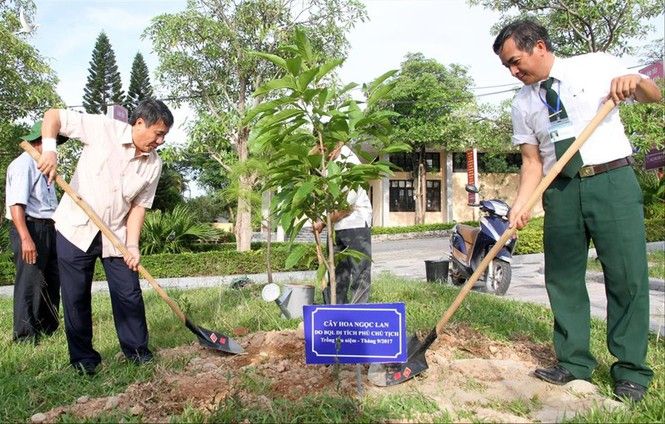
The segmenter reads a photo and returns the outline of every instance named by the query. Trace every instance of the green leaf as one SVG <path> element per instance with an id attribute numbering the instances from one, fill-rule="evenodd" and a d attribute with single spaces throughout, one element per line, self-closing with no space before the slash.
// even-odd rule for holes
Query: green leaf
<path id="1" fill-rule="evenodd" d="M 371 95 L 377 88 L 379 86 L 386 80 L 394 75 L 399 71 L 397 70 L 391 70 L 386 72 L 372 81 L 372 82 L 368 84 L 367 89 L 369 94 Z"/>
<path id="2" fill-rule="evenodd" d="M 294 207 L 300 205 L 306 198 L 310 196 L 310 195 L 314 189 L 314 185 L 315 185 L 314 181 L 310 179 L 310 180 L 303 182 L 301 186 L 297 190 L 293 197 L 293 201 L 292 206 Z"/>
<path id="3" fill-rule="evenodd" d="M 289 269 L 295 266 L 303 257 L 307 253 L 309 249 L 307 245 L 301 244 L 297 244 L 290 253 L 285 262 L 285 268 Z"/>
<path id="4" fill-rule="evenodd" d="M 371 95 L 369 97 L 367 101 L 367 106 L 371 108 L 380 100 L 384 98 L 394 87 L 394 84 L 387 84 L 377 87 L 375 90 L 371 91 Z"/>
<path id="5" fill-rule="evenodd" d="M 312 68 L 301 74 L 298 78 L 297 83 L 298 88 L 299 87 L 300 91 L 305 91 L 308 87 L 308 86 L 317 74 L 318 70 L 317 68 Z"/>
<path id="6" fill-rule="evenodd" d="M 333 59 L 328 61 L 321 65 L 316 75 L 316 81 L 319 81 L 328 74 L 334 69 L 344 63 L 344 59 Z"/>
<path id="7" fill-rule="evenodd" d="M 288 88 L 292 90 L 298 90 L 294 79 L 292 76 L 287 76 L 280 79 L 276 79 L 269 81 L 265 84 L 258 88 L 253 94 L 253 96 L 257 97 L 265 94 L 275 90 L 281 89 Z"/>
<path id="8" fill-rule="evenodd" d="M 300 72 L 302 64 L 302 60 L 300 56 L 295 56 L 295 57 L 287 59 L 286 61 L 286 65 L 288 69 L 289 72 L 294 76 L 298 75 Z"/>
<path id="9" fill-rule="evenodd" d="M 322 280 L 324 277 L 326 273 L 326 269 L 325 265 L 321 264 L 317 270 L 316 274 L 316 278 L 317 282 Z"/>
<path id="10" fill-rule="evenodd" d="M 296 46 L 297 46 L 299 52 L 305 60 L 307 62 L 312 62 L 314 58 L 312 49 L 311 44 L 303 29 L 299 28 L 296 28 L 295 33 Z"/>
<path id="11" fill-rule="evenodd" d="M 249 54 L 255 56 L 263 58 L 273 63 L 281 68 L 285 70 L 289 70 L 287 66 L 287 61 L 284 59 L 276 55 L 262 52 L 254 51 L 250 51 Z"/>
<path id="12" fill-rule="evenodd" d="M 286 121 L 294 117 L 303 115 L 304 113 L 301 109 L 295 108 L 288 108 L 280 111 L 273 115 L 269 116 L 264 120 L 262 120 L 261 125 L 267 127 L 271 127 L 284 121 Z"/>

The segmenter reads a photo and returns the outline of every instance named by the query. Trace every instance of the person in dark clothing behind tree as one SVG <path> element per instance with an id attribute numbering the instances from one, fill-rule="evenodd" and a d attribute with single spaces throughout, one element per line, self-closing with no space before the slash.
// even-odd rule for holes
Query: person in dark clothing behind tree
<path id="1" fill-rule="evenodd" d="M 58 204 L 54 185 L 48 184 L 47 179 L 37 168 L 36 161 L 25 151 L 8 166 L 6 178 L 6 218 L 12 221 L 10 236 L 16 271 L 14 289 L 13 340 L 37 343 L 42 334 L 49 335 L 57 330 L 59 323 L 58 314 L 60 298 L 60 285 L 55 244 L 55 228 L 52 216 Z M 31 132 L 21 138 L 32 144 L 36 150 L 41 152 L 41 120 L 33 125 Z M 60 136 L 57 140 L 58 144 L 66 141 L 66 137 Z"/>

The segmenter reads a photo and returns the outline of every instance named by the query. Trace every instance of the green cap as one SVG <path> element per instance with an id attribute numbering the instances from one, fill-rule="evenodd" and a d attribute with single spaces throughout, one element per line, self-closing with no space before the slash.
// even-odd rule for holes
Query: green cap
<path id="1" fill-rule="evenodd" d="M 37 140 L 41 139 L 41 133 L 42 121 L 36 121 L 32 127 L 30 133 L 21 137 L 21 139 L 26 141 L 33 142 L 37 141 Z M 59 145 L 67 141 L 69 138 L 65 136 L 58 135 L 55 142 Z"/>

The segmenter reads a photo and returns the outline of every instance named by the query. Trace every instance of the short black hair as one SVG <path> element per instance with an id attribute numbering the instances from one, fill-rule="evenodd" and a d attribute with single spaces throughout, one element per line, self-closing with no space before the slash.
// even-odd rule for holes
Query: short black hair
<path id="1" fill-rule="evenodd" d="M 169 129 L 173 125 L 174 119 L 172 114 L 168 107 L 160 100 L 150 98 L 141 101 L 132 112 L 131 116 L 128 123 L 133 126 L 139 118 L 143 119 L 148 127 L 151 126 L 161 120 Z"/>
<path id="2" fill-rule="evenodd" d="M 539 40 L 543 41 L 548 51 L 553 52 L 554 50 L 549 37 L 547 29 L 540 24 L 530 19 L 518 19 L 503 27 L 497 36 L 494 42 L 493 47 L 494 53 L 498 55 L 501 51 L 506 40 L 512 37 L 516 45 L 520 50 L 531 53 L 534 47 Z"/>

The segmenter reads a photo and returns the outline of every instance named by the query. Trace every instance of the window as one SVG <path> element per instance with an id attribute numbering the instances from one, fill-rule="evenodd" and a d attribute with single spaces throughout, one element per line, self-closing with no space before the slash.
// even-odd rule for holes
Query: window
<path id="1" fill-rule="evenodd" d="M 390 180 L 389 201 L 389 212 L 415 212 L 415 205 L 413 184 L 413 180 Z"/>
<path id="2" fill-rule="evenodd" d="M 412 160 L 413 154 L 411 153 L 397 153 L 389 155 L 389 161 L 393 164 L 398 167 L 400 172 L 413 172 L 413 158 Z"/>
<path id="3" fill-rule="evenodd" d="M 478 162 L 478 173 L 514 173 L 519 172 L 521 165 L 521 153 L 493 153 L 477 152 Z M 455 152 L 453 155 L 453 172 L 466 172 L 466 153 L 462 152 Z"/>
<path id="4" fill-rule="evenodd" d="M 425 161 L 427 172 L 440 172 L 440 152 L 425 152 Z"/>
<path id="5" fill-rule="evenodd" d="M 389 160 L 391 163 L 399 167 L 401 172 L 414 172 L 414 163 L 417 162 L 417 153 L 398 153 L 396 154 L 390 154 Z M 427 172 L 440 172 L 440 152 L 425 152 L 424 161 Z"/>
<path id="6" fill-rule="evenodd" d="M 390 204 L 389 210 L 392 212 L 415 212 L 415 204 L 413 182 L 412 180 L 390 180 L 389 204 Z M 426 180 L 426 211 L 433 212 L 441 211 L 441 181 L 437 180 Z"/>
<path id="7" fill-rule="evenodd" d="M 441 181 L 435 180 L 427 180 L 426 185 L 426 211 L 431 212 L 436 212 L 441 211 Z"/>

